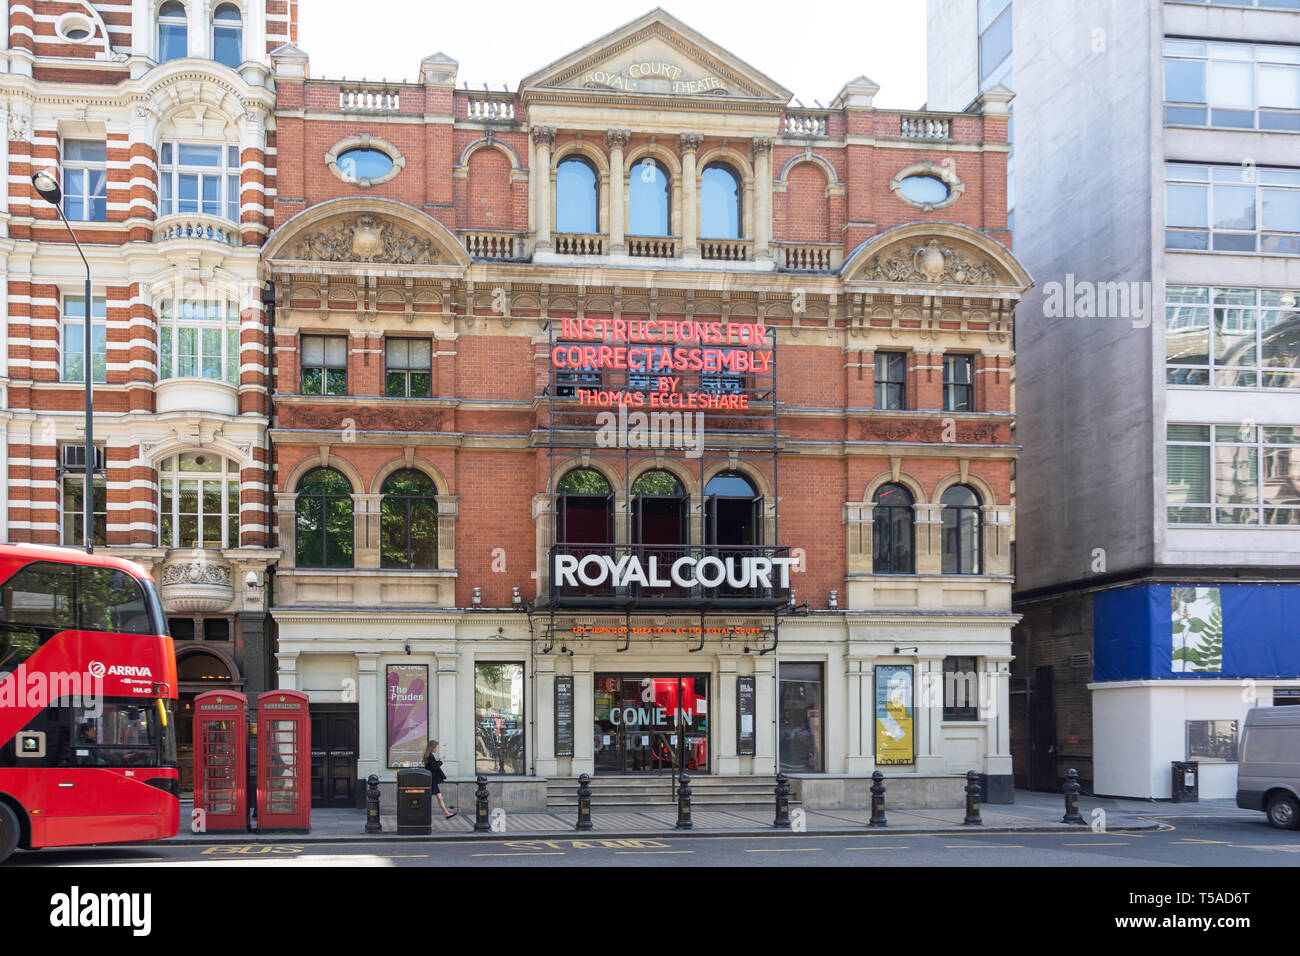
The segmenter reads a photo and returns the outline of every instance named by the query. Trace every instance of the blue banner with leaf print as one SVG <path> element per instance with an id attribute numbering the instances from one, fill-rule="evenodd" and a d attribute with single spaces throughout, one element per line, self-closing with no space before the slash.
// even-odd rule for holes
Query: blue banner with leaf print
<path id="1" fill-rule="evenodd" d="M 1100 592 L 1093 596 L 1094 680 L 1111 681 L 1170 678 L 1300 678 L 1300 584 L 1197 584 L 1184 586 L 1143 585 Z"/>

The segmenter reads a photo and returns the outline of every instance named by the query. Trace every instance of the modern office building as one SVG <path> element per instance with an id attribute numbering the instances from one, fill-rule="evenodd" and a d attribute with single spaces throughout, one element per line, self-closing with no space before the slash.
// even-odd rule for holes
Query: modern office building
<path id="1" fill-rule="evenodd" d="M 1052 789 L 1072 766 L 1096 793 L 1169 798 L 1173 761 L 1197 760 L 1202 796 L 1233 795 L 1237 736 L 1248 707 L 1300 703 L 1300 337 L 1300 0 L 1103 0 L 1085 5 L 1065 0 L 929 0 L 929 107 L 960 110 L 996 83 L 1011 88 L 1015 161 L 1009 184 L 1016 248 L 1038 284 L 1017 309 L 1018 369 L 1016 576 L 1012 751 L 1019 783 Z"/>
<path id="2" fill-rule="evenodd" d="M 8 133 L 0 148 L 7 175 L 0 197 L 0 321 L 6 346 L 0 353 L 0 541 L 82 545 L 85 448 L 84 381 L 91 374 L 94 392 L 94 543 L 98 549 L 139 561 L 157 578 L 179 656 L 182 785 L 189 786 L 188 709 L 196 692 L 220 686 L 256 693 L 275 679 L 265 641 L 267 570 L 277 555 L 270 547 L 267 332 L 262 310 L 259 248 L 270 230 L 270 200 L 274 193 L 274 95 L 269 52 L 294 38 L 288 4 L 272 0 L 63 3 L 36 0 L 0 9 L 0 101 Z M 91 303 L 85 302 L 83 262 L 55 208 L 34 191 L 31 176 L 48 170 L 61 185 L 64 212 L 85 254 L 92 280 Z M 89 314 L 91 367 L 83 352 Z"/>
<path id="3" fill-rule="evenodd" d="M 983 774 L 992 799 L 1011 799 L 1006 683 L 1011 637 L 1012 310 L 1031 280 L 1010 251 L 1005 215 L 1006 94 L 995 90 L 953 113 L 877 110 L 870 79 L 850 80 L 825 109 L 794 108 L 787 88 L 658 9 L 528 74 L 512 92 L 457 89 L 457 62 L 440 53 L 423 60 L 415 83 L 357 83 L 311 76 L 307 53 L 288 45 L 273 53 L 278 181 L 263 270 L 274 287 L 273 460 L 278 686 L 306 691 L 318 716 L 319 799 L 349 805 L 371 772 L 386 786 L 437 737 L 452 781 L 488 774 L 511 806 L 542 806 L 585 771 L 601 780 L 658 773 L 665 799 L 675 772 L 754 786 L 765 802 L 777 770 L 789 772 L 805 805 L 865 804 L 871 771 L 887 770 L 893 799 L 919 804 L 959 802 L 965 772 Z"/>

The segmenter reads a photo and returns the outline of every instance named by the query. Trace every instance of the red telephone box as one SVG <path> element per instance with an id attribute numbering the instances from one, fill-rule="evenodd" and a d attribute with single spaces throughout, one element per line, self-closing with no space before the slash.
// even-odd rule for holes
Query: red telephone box
<path id="1" fill-rule="evenodd" d="M 246 696 L 235 692 L 222 690 L 202 693 L 195 698 L 193 723 L 194 759 L 194 816 L 191 827 L 195 832 L 212 831 L 247 832 L 247 740 Z"/>
<path id="2" fill-rule="evenodd" d="M 258 828 L 308 832 L 310 828 L 311 791 L 310 778 L 311 733 L 307 695 L 298 691 L 276 690 L 262 693 L 258 699 Z"/>

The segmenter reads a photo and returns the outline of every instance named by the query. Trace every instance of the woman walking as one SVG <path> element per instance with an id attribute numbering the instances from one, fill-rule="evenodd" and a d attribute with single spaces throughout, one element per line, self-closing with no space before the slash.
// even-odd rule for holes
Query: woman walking
<path id="1" fill-rule="evenodd" d="M 430 740 L 426 749 L 424 759 L 424 766 L 431 774 L 433 778 L 432 785 L 432 791 L 447 820 L 454 817 L 458 811 L 449 811 L 440 792 L 439 784 L 447 779 L 445 773 L 441 770 L 442 761 L 436 757 L 439 742 L 435 740 Z"/>

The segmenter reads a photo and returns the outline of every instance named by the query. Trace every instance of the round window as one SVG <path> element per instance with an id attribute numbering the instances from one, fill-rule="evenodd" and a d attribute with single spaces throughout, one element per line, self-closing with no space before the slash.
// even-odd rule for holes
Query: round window
<path id="1" fill-rule="evenodd" d="M 912 175 L 903 179 L 898 187 L 905 198 L 916 204 L 936 204 L 944 202 L 950 196 L 950 188 L 944 181 L 934 176 L 926 175 Z"/>
<path id="2" fill-rule="evenodd" d="M 73 42 L 83 42 L 92 38 L 93 34 L 93 26 L 89 20 L 77 13 L 69 13 L 61 16 L 56 25 L 56 32 L 62 39 Z"/>
<path id="3" fill-rule="evenodd" d="M 394 170 L 394 161 L 388 154 L 380 150 L 371 148 L 354 148 L 341 153 L 337 160 L 338 169 L 344 176 L 358 180 L 364 179 L 375 180 L 386 176 Z"/>

